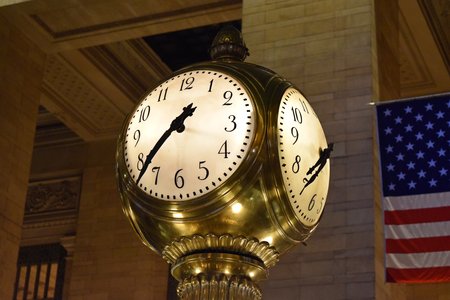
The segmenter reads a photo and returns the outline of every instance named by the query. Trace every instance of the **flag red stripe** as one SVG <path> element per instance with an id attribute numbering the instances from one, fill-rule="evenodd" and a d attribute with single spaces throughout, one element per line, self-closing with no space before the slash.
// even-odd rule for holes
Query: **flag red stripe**
<path id="1" fill-rule="evenodd" d="M 421 238 L 407 239 L 386 239 L 386 253 L 416 253 L 429 252 L 446 251 L 450 251 L 450 236 L 442 236 L 438 237 Z"/>
<path id="2" fill-rule="evenodd" d="M 450 221 L 450 206 L 443 207 L 425 208 L 419 209 L 403 210 L 389 211 L 385 211 L 384 216 L 386 225 L 398 225 L 418 223 L 440 222 L 443 221 Z"/>
<path id="3" fill-rule="evenodd" d="M 386 268 L 386 281 L 390 282 L 405 283 L 414 283 L 437 282 L 445 282 L 450 281 L 450 265 L 445 267 L 418 268 L 404 269 Z"/>

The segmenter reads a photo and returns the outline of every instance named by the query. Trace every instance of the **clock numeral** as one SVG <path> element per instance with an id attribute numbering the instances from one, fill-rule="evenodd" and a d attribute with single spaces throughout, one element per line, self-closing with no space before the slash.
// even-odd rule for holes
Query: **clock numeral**
<path id="1" fill-rule="evenodd" d="M 184 169 L 180 169 L 175 173 L 174 182 L 176 187 L 180 189 L 184 187 L 184 179 L 179 173 Z"/>
<path id="2" fill-rule="evenodd" d="M 204 170 L 205 173 L 203 177 L 199 176 L 198 177 L 199 180 L 206 180 L 208 178 L 209 174 L 209 170 L 204 166 L 201 166 L 207 161 L 200 161 L 199 164 L 199 168 L 200 170 Z"/>
<path id="3" fill-rule="evenodd" d="M 225 140 L 225 141 L 221 146 L 218 152 L 218 154 L 223 154 L 224 156 L 224 158 L 228 158 L 228 156 L 231 152 L 230 153 L 227 149 L 227 140 Z"/>
<path id="4" fill-rule="evenodd" d="M 235 123 L 236 117 L 235 115 L 229 115 L 228 120 L 229 118 L 232 124 L 233 124 L 231 129 L 229 129 L 226 127 L 224 128 L 226 132 L 231 132 L 235 130 L 237 126 L 236 121 Z"/>
<path id="5" fill-rule="evenodd" d="M 211 79 L 209 87 L 208 92 L 211 92 L 212 91 L 212 87 L 214 79 Z"/>
<path id="6" fill-rule="evenodd" d="M 139 153 L 138 155 L 137 170 L 140 171 L 142 170 L 144 163 L 144 159 L 143 161 L 144 155 L 143 153 Z"/>
<path id="7" fill-rule="evenodd" d="M 319 214 L 323 207 L 325 199 L 324 198 L 323 196 L 321 199 L 320 206 L 316 211 L 317 214 Z"/>
<path id="8" fill-rule="evenodd" d="M 155 180 L 155 185 L 159 184 L 158 183 L 158 179 L 159 175 L 160 167 L 153 167 L 152 170 L 152 172 L 156 173 Z"/>
<path id="9" fill-rule="evenodd" d="M 140 111 L 139 122 L 140 123 L 142 121 L 146 121 L 148 119 L 150 112 L 150 106 L 148 105 L 146 106 Z"/>
<path id="10" fill-rule="evenodd" d="M 300 99 L 301 104 L 304 112 L 307 112 L 305 113 L 309 114 L 309 111 L 307 106 L 305 102 L 303 101 L 305 100 Z"/>
<path id="11" fill-rule="evenodd" d="M 301 157 L 298 155 L 296 155 L 294 162 L 292 165 L 292 172 L 296 174 L 298 173 L 300 169 L 300 165 Z"/>
<path id="12" fill-rule="evenodd" d="M 222 104 L 225 106 L 228 106 L 233 104 L 230 101 L 233 95 L 234 94 L 230 91 L 225 91 L 227 92 L 224 92 L 223 96 L 226 101 Z"/>
<path id="13" fill-rule="evenodd" d="M 295 142 L 294 140 L 293 145 L 298 141 L 299 135 L 298 131 L 296 127 L 292 127 L 291 130 L 291 132 L 292 136 L 295 138 Z"/>
<path id="14" fill-rule="evenodd" d="M 140 139 L 141 133 L 140 135 L 140 130 L 136 130 L 133 135 L 134 140 L 136 141 L 135 146 L 136 147 Z"/>
<path id="15" fill-rule="evenodd" d="M 310 211 L 314 208 L 315 204 L 315 198 L 317 195 L 318 194 L 314 194 L 309 203 L 308 207 L 308 211 Z"/>
<path id="16" fill-rule="evenodd" d="M 162 100 L 166 100 L 167 93 L 168 89 L 168 87 L 164 88 L 166 89 L 162 89 L 160 90 L 157 102 L 160 102 Z"/>
<path id="17" fill-rule="evenodd" d="M 192 85 L 195 79 L 194 77 L 188 77 L 187 79 L 183 79 L 181 84 L 180 91 L 185 90 L 192 89 Z"/>
<path id="18" fill-rule="evenodd" d="M 300 109 L 295 107 L 292 107 L 291 110 L 292 110 L 294 122 L 296 122 L 300 124 L 302 124 L 302 115 Z"/>

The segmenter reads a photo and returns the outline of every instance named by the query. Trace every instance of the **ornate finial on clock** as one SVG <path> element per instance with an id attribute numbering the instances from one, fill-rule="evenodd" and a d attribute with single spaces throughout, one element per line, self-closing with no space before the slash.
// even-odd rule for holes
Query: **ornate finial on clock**
<path id="1" fill-rule="evenodd" d="M 219 60 L 228 59 L 233 60 L 244 61 L 249 54 L 248 49 L 245 45 L 241 32 L 233 26 L 226 26 L 222 29 L 221 29 L 214 39 L 212 45 L 210 49 L 210 55 L 213 60 Z"/>

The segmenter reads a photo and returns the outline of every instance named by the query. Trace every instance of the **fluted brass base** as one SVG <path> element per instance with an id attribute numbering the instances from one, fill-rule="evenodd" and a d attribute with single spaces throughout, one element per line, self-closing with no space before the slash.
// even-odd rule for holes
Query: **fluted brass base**
<path id="1" fill-rule="evenodd" d="M 233 299 L 248 300 L 259 300 L 262 296 L 260 289 L 252 282 L 244 278 L 240 278 L 235 276 L 231 277 L 224 275 L 214 275 L 209 278 L 206 275 L 202 274 L 186 279 L 180 283 L 177 290 L 180 299 L 185 300 L 217 300 Z"/>
<path id="2" fill-rule="evenodd" d="M 263 264 L 260 260 L 238 254 L 222 253 L 196 253 L 180 258 L 172 268 L 172 274 L 180 282 L 177 291 L 179 297 L 183 300 L 209 300 L 216 299 L 257 300 L 261 299 L 262 294 L 256 283 L 259 281 L 267 278 L 267 271 Z"/>

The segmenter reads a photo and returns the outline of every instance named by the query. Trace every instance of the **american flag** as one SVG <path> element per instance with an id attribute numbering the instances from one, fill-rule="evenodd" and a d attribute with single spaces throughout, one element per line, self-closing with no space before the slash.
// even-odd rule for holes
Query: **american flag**
<path id="1" fill-rule="evenodd" d="M 442 94 L 424 98 L 391 102 L 377 105 L 378 140 L 381 165 L 384 215 L 386 281 L 391 282 L 416 283 L 421 282 L 441 282 L 450 281 L 450 94 Z"/>

